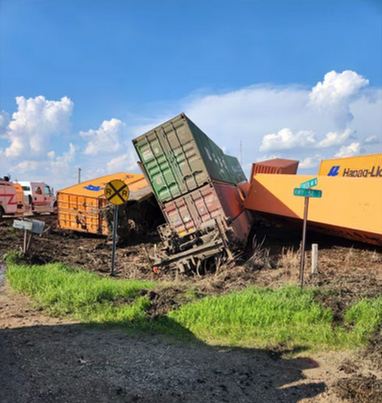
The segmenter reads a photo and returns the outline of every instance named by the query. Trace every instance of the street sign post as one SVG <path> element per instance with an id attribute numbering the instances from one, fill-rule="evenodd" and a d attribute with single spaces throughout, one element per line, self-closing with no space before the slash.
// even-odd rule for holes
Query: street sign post
<path id="1" fill-rule="evenodd" d="M 118 206 L 125 203 L 129 197 L 129 190 L 127 186 L 123 181 L 119 180 L 112 180 L 105 186 L 104 190 L 104 194 L 107 200 L 114 205 L 113 230 L 113 240 L 112 253 L 111 272 L 111 276 L 114 276 L 115 257 L 116 245 L 117 224 L 118 220 Z"/>
<path id="2" fill-rule="evenodd" d="M 316 198 L 322 198 L 322 190 L 312 189 L 309 188 L 317 186 L 318 178 L 315 178 L 308 181 L 304 182 L 300 184 L 300 188 L 294 188 L 294 193 L 293 191 L 294 196 L 300 196 L 305 198 L 304 205 L 304 214 L 303 229 L 302 240 L 301 253 L 300 276 L 300 285 L 302 289 L 303 287 L 304 275 L 305 255 L 306 233 L 308 213 L 309 201 L 309 197 Z"/>

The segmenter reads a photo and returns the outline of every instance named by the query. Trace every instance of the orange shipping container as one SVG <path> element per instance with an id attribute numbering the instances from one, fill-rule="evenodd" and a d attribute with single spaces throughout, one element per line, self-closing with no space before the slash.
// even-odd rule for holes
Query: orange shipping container
<path id="1" fill-rule="evenodd" d="M 339 177 L 364 178 L 382 178 L 382 154 L 377 154 L 367 155 L 345 158 L 322 160 L 320 166 L 318 175 L 324 176 Z"/>
<path id="2" fill-rule="evenodd" d="M 106 220 L 103 217 L 102 210 L 107 204 L 104 194 L 104 188 L 106 184 L 112 180 L 117 179 L 124 181 L 129 187 L 130 194 L 128 203 L 145 199 L 152 194 L 151 188 L 148 184 L 143 175 L 121 172 L 86 181 L 64 189 L 57 192 L 57 202 L 58 226 L 61 228 L 93 233 L 107 235 L 108 231 Z"/>
<path id="3" fill-rule="evenodd" d="M 251 176 L 249 177 L 252 178 L 256 174 L 262 173 L 267 174 L 296 174 L 299 165 L 299 161 L 284 159 L 277 158 L 255 163 L 252 164 Z"/>
<path id="4" fill-rule="evenodd" d="M 314 188 L 322 191 L 322 198 L 310 198 L 309 207 L 308 222 L 334 235 L 370 243 L 382 246 L 382 179 L 365 178 L 357 180 L 350 178 L 342 177 L 334 178 L 326 176 L 318 176 L 318 185 Z M 300 175 L 275 175 L 257 174 L 251 181 L 251 189 L 244 202 L 244 207 L 251 210 L 302 220 L 304 208 L 304 197 L 293 196 L 293 188 L 300 188 L 300 183 L 310 180 L 314 176 Z"/>

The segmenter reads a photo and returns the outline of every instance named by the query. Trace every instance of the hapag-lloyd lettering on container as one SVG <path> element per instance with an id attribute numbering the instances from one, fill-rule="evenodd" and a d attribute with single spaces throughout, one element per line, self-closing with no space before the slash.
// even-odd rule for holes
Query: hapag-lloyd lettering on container
<path id="1" fill-rule="evenodd" d="M 345 168 L 343 174 L 344 177 L 382 177 L 382 167 L 378 166 L 373 166 L 371 170 L 367 169 L 361 170 L 363 169 L 357 170 L 352 170 L 349 168 Z"/>

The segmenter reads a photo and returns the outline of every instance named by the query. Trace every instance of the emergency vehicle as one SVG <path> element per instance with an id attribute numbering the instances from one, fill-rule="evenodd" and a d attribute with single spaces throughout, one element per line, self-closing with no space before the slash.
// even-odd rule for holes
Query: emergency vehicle
<path id="1" fill-rule="evenodd" d="M 44 182 L 40 182 L 18 181 L 18 183 L 21 187 L 24 193 L 24 205 L 30 208 L 32 213 L 52 213 L 56 211 L 56 199 L 54 193 L 54 189 L 52 188 Z"/>
<path id="2" fill-rule="evenodd" d="M 22 189 L 20 185 L 14 183 L 9 181 L 9 176 L 4 178 L 0 178 L 0 218 L 4 215 L 13 215 L 18 213 L 22 214 L 24 205 L 24 194 Z"/>

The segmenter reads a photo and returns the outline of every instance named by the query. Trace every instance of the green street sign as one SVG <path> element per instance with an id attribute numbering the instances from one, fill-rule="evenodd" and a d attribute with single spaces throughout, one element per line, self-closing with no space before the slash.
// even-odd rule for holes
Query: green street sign
<path id="1" fill-rule="evenodd" d="M 308 181 L 304 182 L 300 184 L 300 188 L 305 189 L 311 188 L 317 186 L 318 180 L 318 178 L 315 178 Z"/>
<path id="2" fill-rule="evenodd" d="M 321 198 L 322 196 L 322 191 L 320 190 L 307 189 L 299 188 L 295 188 L 294 191 L 294 196 L 310 197 L 317 198 Z"/>

